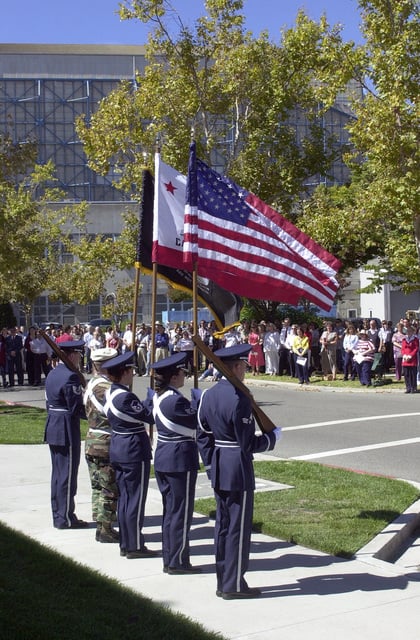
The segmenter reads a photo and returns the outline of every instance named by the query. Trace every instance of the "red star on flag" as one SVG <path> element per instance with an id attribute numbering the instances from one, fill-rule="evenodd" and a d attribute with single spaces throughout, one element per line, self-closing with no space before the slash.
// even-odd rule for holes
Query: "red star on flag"
<path id="1" fill-rule="evenodd" d="M 177 188 L 177 187 L 174 186 L 170 180 L 168 183 L 164 183 L 164 187 L 165 186 L 167 191 L 174 195 L 174 193 Z"/>

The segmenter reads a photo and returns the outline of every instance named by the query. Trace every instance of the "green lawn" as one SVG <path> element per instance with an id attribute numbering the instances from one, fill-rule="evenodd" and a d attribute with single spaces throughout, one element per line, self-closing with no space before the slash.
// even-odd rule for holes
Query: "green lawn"
<path id="1" fill-rule="evenodd" d="M 222 636 L 205 630 L 201 625 L 180 614 L 176 614 L 112 580 L 82 566 L 7 527 L 0 524 L 0 606 L 2 613 L 0 617 L 0 632 L 2 640 L 83 640 L 87 639 L 110 640 L 130 639 L 136 640 L 220 640 Z"/>
<path id="2" fill-rule="evenodd" d="M 105 580 L 97 573 L 79 565 L 0 524 L 0 608 L 4 613 L 0 618 L 0 636 L 6 640 L 58 638 L 62 640 L 82 638 L 99 638 L 103 640 L 122 638 L 155 640 L 214 640 L 223 636 L 207 632 L 199 625 L 180 615 L 176 615 L 111 580 Z M 255 462 L 256 476 L 292 486 L 290 489 L 255 494 L 254 529 L 274 537 L 314 549 L 348 558 L 369 541 L 419 497 L 419 491 L 408 483 L 383 477 L 362 474 L 309 462 L 288 460 Z M 0 404 L 0 444 L 15 443 L 37 444 L 43 441 L 46 410 Z M 199 499 L 194 506 L 197 512 L 214 516 L 214 499 Z"/>

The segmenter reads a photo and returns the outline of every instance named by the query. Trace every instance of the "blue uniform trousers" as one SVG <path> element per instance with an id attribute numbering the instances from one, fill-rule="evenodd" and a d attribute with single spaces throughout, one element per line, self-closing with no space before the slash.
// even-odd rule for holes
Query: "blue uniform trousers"
<path id="1" fill-rule="evenodd" d="M 155 475 L 162 497 L 163 507 L 162 530 L 162 539 L 163 565 L 174 568 L 189 567 L 190 563 L 189 533 L 193 516 L 195 489 L 197 470 L 170 473 L 166 472 L 159 472 L 155 470 Z"/>
<path id="2" fill-rule="evenodd" d="M 129 551 L 133 551 L 141 549 L 145 546 L 144 536 L 142 531 L 150 471 L 150 460 L 127 463 L 113 461 L 119 493 L 118 504 L 117 508 L 120 539 L 120 548 Z"/>
<path id="3" fill-rule="evenodd" d="M 215 530 L 217 589 L 223 592 L 234 592 L 246 590 L 248 586 L 243 576 L 248 568 L 252 525 L 254 494 L 252 489 L 245 491 L 225 491 L 218 489 L 214 489 L 217 504 Z"/>
<path id="4" fill-rule="evenodd" d="M 52 463 L 51 486 L 51 502 L 54 528 L 67 528 L 77 519 L 74 513 L 75 509 L 75 502 L 74 498 L 77 492 L 77 477 L 80 459 L 80 446 L 65 446 L 49 445 Z"/>

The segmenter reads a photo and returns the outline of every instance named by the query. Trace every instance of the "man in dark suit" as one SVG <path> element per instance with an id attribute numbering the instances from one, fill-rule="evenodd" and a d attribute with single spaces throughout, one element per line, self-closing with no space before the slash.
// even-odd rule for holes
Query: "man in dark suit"
<path id="1" fill-rule="evenodd" d="M 21 335 L 17 333 L 16 327 L 11 327 L 9 330 L 9 334 L 6 339 L 6 351 L 9 382 L 9 386 L 12 387 L 15 385 L 15 371 L 17 376 L 17 384 L 22 387 L 24 380 L 22 354 L 23 346 L 23 340 Z"/>
<path id="2" fill-rule="evenodd" d="M 198 413 L 199 425 L 198 444 L 201 455 L 215 493 L 217 510 L 215 532 L 217 587 L 216 595 L 226 600 L 245 598 L 254 598 L 260 595 L 259 589 L 249 587 L 244 577 L 248 567 L 253 513 L 253 500 L 255 485 L 253 462 L 253 453 L 273 450 L 281 430 L 278 426 L 272 432 L 259 435 L 255 435 L 255 423 L 250 399 L 230 382 L 224 376 L 216 385 L 204 391 L 201 397 Z M 251 344 L 243 344 L 215 351 L 215 355 L 221 359 L 241 382 L 244 380 Z"/>

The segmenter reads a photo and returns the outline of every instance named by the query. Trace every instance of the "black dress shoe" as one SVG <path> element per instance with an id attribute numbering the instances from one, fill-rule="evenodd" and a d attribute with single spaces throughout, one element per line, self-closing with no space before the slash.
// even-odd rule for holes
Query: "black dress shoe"
<path id="1" fill-rule="evenodd" d="M 171 575 L 197 574 L 202 573 L 202 569 L 199 567 L 194 567 L 191 565 L 190 565 L 183 567 L 184 566 L 178 567 L 168 567 L 168 569 L 167 573 Z"/>
<path id="2" fill-rule="evenodd" d="M 127 551 L 126 554 L 126 558 L 128 559 L 149 558 L 154 557 L 158 557 L 160 552 L 151 550 L 146 547 L 141 548 L 143 549 L 139 549 L 131 551 Z"/>
<path id="3" fill-rule="evenodd" d="M 257 588 L 248 588 L 242 591 L 232 592 L 222 592 L 222 598 L 226 600 L 240 599 L 255 598 L 259 597 L 261 595 L 261 591 Z"/>
<path id="4" fill-rule="evenodd" d="M 68 528 L 73 529 L 80 529 L 87 528 L 89 525 L 89 523 L 85 521 L 79 519 L 75 519 L 77 520 L 72 521 L 70 527 Z"/>
<path id="5" fill-rule="evenodd" d="M 122 557 L 126 557 L 127 554 L 127 550 L 123 548 L 120 548 L 120 556 Z"/>
<path id="6" fill-rule="evenodd" d="M 169 566 L 165 565 L 163 567 L 163 573 L 168 573 L 168 567 Z"/>
<path id="7" fill-rule="evenodd" d="M 77 519 L 73 521 L 72 521 L 70 525 L 64 524 L 66 525 L 53 525 L 58 529 L 62 530 L 71 529 L 81 529 L 89 527 L 89 523 L 82 520 Z"/>
<path id="8" fill-rule="evenodd" d="M 217 589 L 216 591 L 216 595 L 217 597 L 221 597 L 223 596 L 223 592 L 221 590 Z"/>

